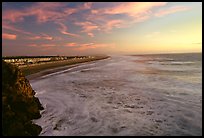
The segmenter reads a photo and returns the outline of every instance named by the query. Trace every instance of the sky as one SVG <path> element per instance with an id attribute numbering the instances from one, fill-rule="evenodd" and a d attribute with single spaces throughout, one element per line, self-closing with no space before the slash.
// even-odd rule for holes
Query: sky
<path id="1" fill-rule="evenodd" d="M 168 53 L 179 53 L 202 52 L 202 2 L 58 2 L 2 2 L 2 56 L 27 56 L 50 55 L 63 55 L 67 56 L 72 55 L 89 55 L 104 54 L 108 55 L 129 54 Z"/>

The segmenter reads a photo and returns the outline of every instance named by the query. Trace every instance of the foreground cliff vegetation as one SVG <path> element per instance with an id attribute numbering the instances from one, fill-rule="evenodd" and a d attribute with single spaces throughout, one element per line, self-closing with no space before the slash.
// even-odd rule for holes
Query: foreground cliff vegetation
<path id="1" fill-rule="evenodd" d="M 40 112 L 43 108 L 40 103 L 38 99 L 34 96 L 35 94 L 34 90 L 31 87 L 28 80 L 24 77 L 23 73 L 15 66 L 5 62 L 2 59 L 2 134 L 5 136 L 28 136 L 37 135 L 41 132 L 42 128 L 39 126 L 35 124 L 33 124 L 31 120 L 40 118 L 41 117 Z"/>

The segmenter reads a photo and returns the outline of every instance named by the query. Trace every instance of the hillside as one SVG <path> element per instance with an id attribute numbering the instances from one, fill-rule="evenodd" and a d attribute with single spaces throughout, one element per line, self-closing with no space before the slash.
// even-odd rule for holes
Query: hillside
<path id="1" fill-rule="evenodd" d="M 24 77 L 23 73 L 15 66 L 5 62 L 2 59 L 2 134 L 5 136 L 12 136 L 16 135 L 21 136 L 28 136 L 37 135 L 41 132 L 42 128 L 39 126 L 35 124 L 33 124 L 31 120 L 36 119 L 41 117 L 40 112 L 43 108 L 40 103 L 38 99 L 34 96 L 35 94 L 34 90 L 31 87 L 28 80 Z"/>

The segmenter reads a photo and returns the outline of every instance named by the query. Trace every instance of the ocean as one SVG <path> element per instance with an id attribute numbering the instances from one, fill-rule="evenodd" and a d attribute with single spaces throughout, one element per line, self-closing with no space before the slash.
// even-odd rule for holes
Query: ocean
<path id="1" fill-rule="evenodd" d="M 175 136 L 198 135 L 202 135 L 202 53 L 191 53 L 187 54 L 168 54 L 117 56 L 112 56 L 108 59 L 88 63 L 84 63 L 76 67 L 44 76 L 30 81 L 32 87 L 36 92 L 38 97 L 45 108 L 42 112 L 42 118 L 33 121 L 43 127 L 43 129 L 40 135 L 61 135 L 65 136 L 72 135 L 133 135 L 138 136 L 164 135 Z"/>

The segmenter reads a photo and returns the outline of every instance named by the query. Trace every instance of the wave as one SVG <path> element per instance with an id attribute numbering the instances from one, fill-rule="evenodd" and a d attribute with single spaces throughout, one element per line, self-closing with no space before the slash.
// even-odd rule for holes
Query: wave
<path id="1" fill-rule="evenodd" d="M 194 64 L 196 62 L 185 61 L 187 62 L 176 61 L 172 61 L 174 62 L 162 62 L 161 65 L 185 65 Z"/>

